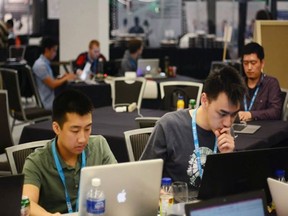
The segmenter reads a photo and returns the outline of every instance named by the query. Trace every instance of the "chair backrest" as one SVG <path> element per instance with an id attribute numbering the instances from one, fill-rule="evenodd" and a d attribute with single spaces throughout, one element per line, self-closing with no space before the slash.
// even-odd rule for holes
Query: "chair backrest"
<path id="1" fill-rule="evenodd" d="M 135 120 L 138 124 L 139 128 L 141 128 L 154 127 L 156 123 L 160 118 L 161 117 L 136 117 Z"/>
<path id="2" fill-rule="evenodd" d="M 12 69 L 0 68 L 0 70 L 3 82 L 3 88 L 7 90 L 8 94 L 9 110 L 12 116 L 14 116 L 13 112 L 19 112 L 24 113 L 21 102 L 21 97 L 20 88 L 17 71 Z"/>
<path id="3" fill-rule="evenodd" d="M 20 60 L 24 59 L 25 54 L 26 50 L 26 46 L 24 45 L 12 45 L 10 46 L 9 47 L 9 58 L 15 58 L 16 60 Z"/>
<path id="4" fill-rule="evenodd" d="M 8 108 L 7 91 L 5 90 L 0 90 L 0 114 L 1 118 L 0 125 L 0 135 L 1 139 L 0 144 L 0 154 L 5 153 L 5 148 L 9 147 L 14 145 L 14 144 L 10 127 L 9 117 Z"/>
<path id="5" fill-rule="evenodd" d="M 287 109 L 288 101 L 288 89 L 281 88 L 281 90 L 283 101 L 282 111 L 281 118 L 283 120 L 287 120 L 288 114 L 288 107 Z"/>
<path id="6" fill-rule="evenodd" d="M 190 99 L 195 99 L 196 101 L 196 107 L 198 107 L 200 103 L 200 100 L 203 87 L 203 84 L 189 81 L 169 81 L 165 82 L 160 82 L 160 93 L 163 105 L 163 109 L 168 110 L 176 110 L 176 106 L 179 94 L 180 95 L 184 97 L 185 107 L 187 109 L 188 105 Z"/>
<path id="7" fill-rule="evenodd" d="M 135 161 L 139 160 L 140 156 L 141 156 L 144 149 L 152 132 L 153 128 L 154 127 L 150 127 L 148 128 L 144 128 L 126 131 L 124 133 L 126 145 L 128 153 L 129 160 L 131 161 Z"/>
<path id="8" fill-rule="evenodd" d="M 117 106 L 123 106 L 128 105 L 134 102 L 136 102 L 137 106 L 137 109 L 140 110 L 143 96 L 144 90 L 146 83 L 146 79 L 144 78 L 134 78 L 120 77 L 114 79 L 111 84 L 112 94 L 112 105 L 114 110 Z"/>
<path id="9" fill-rule="evenodd" d="M 21 144 L 9 147 L 5 149 L 9 164 L 10 164 L 11 172 L 13 174 L 17 174 L 22 173 L 22 170 L 26 159 L 28 155 L 35 151 L 36 148 L 42 147 L 46 145 L 50 140 L 40 140 L 38 141 L 37 141 Z"/>
<path id="10" fill-rule="evenodd" d="M 44 107 L 41 101 L 40 95 L 36 84 L 35 78 L 32 71 L 31 67 L 28 65 L 26 65 L 26 70 L 23 71 L 25 71 L 29 81 L 31 88 L 32 86 L 33 93 L 35 97 L 36 102 L 38 106 L 43 108 Z"/>

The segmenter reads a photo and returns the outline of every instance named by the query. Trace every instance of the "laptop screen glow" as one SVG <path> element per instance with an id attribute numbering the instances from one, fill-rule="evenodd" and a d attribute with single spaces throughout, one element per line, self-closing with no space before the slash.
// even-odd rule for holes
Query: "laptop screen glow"
<path id="1" fill-rule="evenodd" d="M 263 208 L 262 200 L 260 199 L 256 199 L 254 200 L 250 200 L 239 202 L 227 204 L 226 205 L 216 206 L 195 210 L 192 212 L 190 212 L 190 216 L 241 216 L 264 216 L 265 214 Z"/>

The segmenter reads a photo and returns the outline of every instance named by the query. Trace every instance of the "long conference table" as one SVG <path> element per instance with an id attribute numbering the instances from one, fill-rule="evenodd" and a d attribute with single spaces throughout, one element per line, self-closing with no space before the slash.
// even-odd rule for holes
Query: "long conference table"
<path id="1" fill-rule="evenodd" d="M 131 112 L 118 113 L 113 110 L 111 106 L 94 109 L 93 114 L 92 134 L 99 134 L 104 136 L 107 140 L 112 151 L 119 162 L 125 162 L 129 161 L 124 135 L 124 131 L 130 130 L 139 128 L 134 118 L 138 117 L 137 111 Z M 288 145 L 288 121 L 262 121 L 252 122 L 249 124 L 254 124 L 261 125 L 261 128 L 253 134 L 239 134 L 235 140 L 236 148 L 237 151 L 264 148 L 278 147 Z M 55 135 L 52 129 L 52 121 L 45 121 L 26 126 L 23 128 L 19 143 L 24 143 L 44 139 L 52 139 Z M 160 117 L 168 111 L 149 109 L 141 109 L 141 113 L 143 116 L 156 117 Z"/>
<path id="2" fill-rule="evenodd" d="M 80 90 L 90 98 L 95 108 L 112 105 L 111 91 L 111 87 L 108 80 L 107 82 L 97 82 L 94 84 L 87 84 L 84 82 L 72 82 L 67 84 L 65 88 L 70 88 Z M 154 79 L 152 78 L 147 78 L 146 86 L 143 97 L 142 103 L 142 107 L 147 108 L 155 109 L 159 109 L 161 106 L 160 90 L 159 83 L 169 81 L 186 81 L 202 83 L 205 81 L 189 77 L 180 75 L 176 75 L 176 77 L 171 77 Z"/>

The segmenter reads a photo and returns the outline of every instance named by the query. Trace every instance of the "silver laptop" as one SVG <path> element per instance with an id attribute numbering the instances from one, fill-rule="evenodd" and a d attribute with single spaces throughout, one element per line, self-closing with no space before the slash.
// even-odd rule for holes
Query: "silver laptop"
<path id="1" fill-rule="evenodd" d="M 257 130 L 261 128 L 261 126 L 259 125 L 252 125 L 249 123 L 244 121 L 240 121 L 238 114 L 232 126 L 235 133 L 250 134 L 254 134 Z"/>
<path id="2" fill-rule="evenodd" d="M 124 215 L 127 216 L 138 216 L 157 215 L 161 180 L 163 165 L 163 159 L 156 159 L 154 160 L 149 160 L 123 163 L 108 165 L 85 167 L 81 170 L 79 200 L 79 216 L 85 215 L 86 207 L 86 196 L 91 184 L 91 179 L 96 177 L 101 179 L 101 189 L 105 192 L 106 202 L 105 215 L 114 216 Z"/>
<path id="3" fill-rule="evenodd" d="M 137 66 L 137 76 L 158 76 L 159 72 L 158 74 L 159 63 L 159 59 L 138 59 Z"/>
<path id="4" fill-rule="evenodd" d="M 267 180 L 272 199 L 274 202 L 275 203 L 277 216 L 287 216 L 288 214 L 288 207 L 287 203 L 288 195 L 288 184 L 284 182 L 281 182 L 277 180 L 271 178 L 267 178 Z"/>

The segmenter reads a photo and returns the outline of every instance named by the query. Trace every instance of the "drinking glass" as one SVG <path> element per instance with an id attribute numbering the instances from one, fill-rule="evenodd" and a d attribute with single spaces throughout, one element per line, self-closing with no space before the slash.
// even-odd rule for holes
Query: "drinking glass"
<path id="1" fill-rule="evenodd" d="M 174 202 L 175 204 L 179 203 L 183 203 L 188 202 L 188 186 L 186 182 L 177 181 L 172 183 L 172 187 L 174 198 Z"/>

